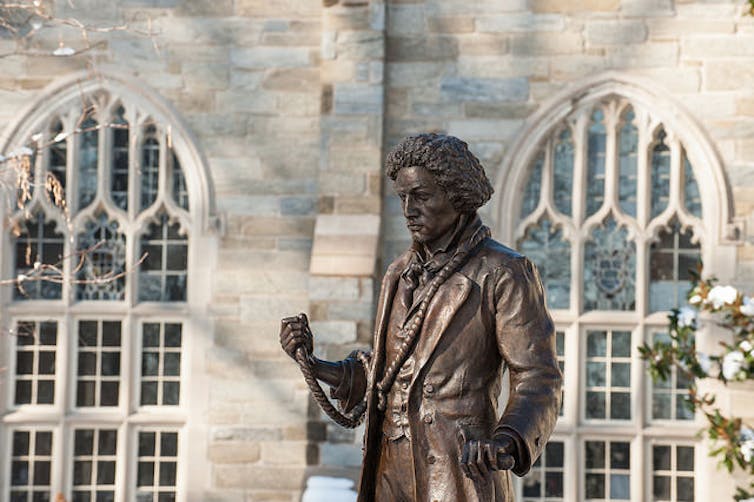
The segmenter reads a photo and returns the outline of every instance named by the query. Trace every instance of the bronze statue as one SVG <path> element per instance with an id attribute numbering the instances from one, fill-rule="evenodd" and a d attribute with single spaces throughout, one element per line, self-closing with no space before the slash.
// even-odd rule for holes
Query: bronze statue
<path id="1" fill-rule="evenodd" d="M 282 319 L 280 338 L 284 350 L 299 361 L 311 387 L 317 389 L 316 379 L 326 382 L 348 416 L 329 410 L 342 425 L 355 426 L 363 416 L 366 420 L 364 457 L 359 490 L 360 502 L 461 501 L 514 501 L 510 470 L 522 477 L 539 457 L 556 423 L 561 395 L 561 374 L 556 360 L 553 324 L 545 306 L 543 288 L 535 268 L 527 258 L 491 239 L 489 229 L 482 224 L 476 210 L 489 200 L 493 190 L 479 161 L 459 138 L 435 134 L 422 134 L 404 139 L 386 158 L 387 175 L 393 180 L 413 242 L 412 246 L 389 266 L 383 280 L 377 311 L 372 353 L 358 352 L 339 362 L 322 361 L 312 356 L 313 340 L 305 315 Z M 497 403 L 505 368 L 510 372 L 510 396 L 501 417 Z"/>

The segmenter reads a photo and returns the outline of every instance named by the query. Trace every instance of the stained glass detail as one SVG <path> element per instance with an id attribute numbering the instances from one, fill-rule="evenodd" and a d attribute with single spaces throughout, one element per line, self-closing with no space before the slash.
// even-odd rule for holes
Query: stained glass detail
<path id="1" fill-rule="evenodd" d="M 48 173 L 52 174 L 57 180 L 64 189 L 67 182 L 67 142 L 65 138 L 57 141 L 54 140 L 63 135 L 63 124 L 59 119 L 54 121 L 50 129 L 50 137 L 52 142 L 49 147 Z M 50 197 L 53 201 L 55 197 Z"/>
<path id="2" fill-rule="evenodd" d="M 553 178 L 554 202 L 556 209 L 565 215 L 570 216 L 572 211 L 573 175 L 574 157 L 574 146 L 570 129 L 566 127 L 559 135 L 554 146 L 553 159 Z"/>
<path id="3" fill-rule="evenodd" d="M 62 271 L 39 267 L 60 265 L 64 251 L 64 236 L 56 231 L 56 224 L 52 221 L 46 222 L 44 213 L 40 212 L 25 222 L 25 227 L 15 241 L 15 270 L 16 276 L 35 278 L 18 282 L 14 289 L 14 299 L 18 300 L 35 299 L 60 299 L 62 295 Z"/>
<path id="4" fill-rule="evenodd" d="M 80 282 L 77 286 L 77 300 L 122 300 L 124 296 L 126 280 L 124 275 L 126 263 L 126 238 L 120 231 L 117 221 L 108 219 L 107 214 L 101 213 L 96 216 L 94 221 L 87 222 L 84 232 L 80 234 L 78 240 L 80 252 L 87 250 L 83 257 L 83 263 L 77 277 Z"/>
<path id="5" fill-rule="evenodd" d="M 173 182 L 172 189 L 172 196 L 177 205 L 185 210 L 189 210 L 189 199 L 185 176 L 178 158 L 174 151 L 171 151 L 172 169 L 172 178 Z"/>
<path id="6" fill-rule="evenodd" d="M 637 192 L 637 169 L 638 147 L 638 131 L 634 123 L 635 116 L 632 108 L 628 107 L 623 113 L 618 142 L 619 168 L 619 195 L 620 207 L 625 214 L 635 217 L 637 200 L 636 196 Z"/>
<path id="7" fill-rule="evenodd" d="M 651 217 L 653 218 L 659 215 L 667 206 L 669 201 L 670 187 L 670 177 L 671 155 L 670 149 L 666 143 L 666 135 L 664 130 L 660 129 L 656 135 L 654 147 L 652 148 L 651 165 Z"/>
<path id="8" fill-rule="evenodd" d="M 15 430 L 12 435 L 12 451 L 10 461 L 10 502 L 49 502 L 51 498 L 52 449 L 53 443 L 53 432 L 49 430 Z"/>
<path id="9" fill-rule="evenodd" d="M 541 277 L 546 290 L 547 302 L 550 308 L 568 308 L 570 304 L 570 282 L 571 278 L 570 259 L 570 243 L 563 238 L 562 230 L 553 226 L 549 219 L 544 219 L 537 224 L 528 228 L 524 237 L 517 245 L 522 253 L 529 257 L 536 266 Z"/>
<path id="10" fill-rule="evenodd" d="M 699 244 L 691 243 L 692 233 L 691 229 L 681 232 L 681 226 L 677 221 L 673 221 L 668 227 L 660 232 L 658 240 L 650 245 L 650 311 L 655 312 L 668 310 L 679 307 L 685 300 L 692 277 L 690 271 L 695 270 L 701 259 L 701 250 Z"/>
<path id="11" fill-rule="evenodd" d="M 564 500 L 564 456 L 565 444 L 561 441 L 550 440 L 547 444 L 542 454 L 532 466 L 530 472 L 522 479 L 522 488 L 523 502 L 559 502 Z"/>
<path id="12" fill-rule="evenodd" d="M 684 151 L 683 155 L 684 173 L 684 200 L 687 211 L 698 218 L 702 218 L 702 209 L 701 196 L 698 184 L 694 175 L 693 169 L 689 161 L 687 156 Z"/>
<path id="13" fill-rule="evenodd" d="M 602 109 L 598 107 L 592 113 L 590 125 L 588 129 L 587 148 L 587 172 L 586 199 L 586 218 L 596 213 L 602 205 L 604 201 L 605 180 L 606 170 L 606 131 L 604 123 L 604 113 Z"/>
<path id="14" fill-rule="evenodd" d="M 127 211 L 128 205 L 129 154 L 129 124 L 125 117 L 125 110 L 121 105 L 116 111 L 112 123 L 112 133 L 111 162 L 110 166 L 111 170 L 111 196 L 115 206 Z"/>
<path id="15" fill-rule="evenodd" d="M 81 124 L 81 133 L 79 134 L 78 165 L 78 208 L 82 209 L 89 205 L 95 198 L 97 191 L 98 170 L 99 124 L 92 116 L 88 116 Z"/>
<path id="16" fill-rule="evenodd" d="M 147 255 L 140 266 L 139 281 L 139 301 L 186 301 L 187 275 L 188 241 L 186 236 L 179 233 L 180 226 L 176 224 L 170 224 L 167 214 L 162 214 L 159 223 L 152 223 L 141 240 L 141 255 Z"/>
<path id="17" fill-rule="evenodd" d="M 36 405 L 48 405 L 54 403 L 56 367 L 57 322 L 18 321 L 15 331 L 16 341 L 15 396 L 14 402 L 17 405 L 29 404 Z"/>
<path id="18" fill-rule="evenodd" d="M 159 183 L 160 151 L 161 146 L 157 136 L 157 131 L 154 125 L 150 125 L 145 128 L 144 137 L 141 149 L 142 153 L 141 158 L 141 167 L 140 174 L 141 178 L 140 207 L 142 210 L 151 206 L 157 198 Z"/>
<path id="19" fill-rule="evenodd" d="M 545 156 L 544 152 L 540 152 L 530 168 L 530 177 L 524 189 L 523 199 L 521 213 L 521 218 L 524 218 L 533 212 L 539 204 L 542 181 L 542 174 Z"/>
<path id="20" fill-rule="evenodd" d="M 585 244 L 584 265 L 584 310 L 631 310 L 635 309 L 636 247 L 634 242 L 628 240 L 628 230 L 624 227 L 619 226 L 615 220 L 611 218 L 593 230 L 589 241 Z"/>

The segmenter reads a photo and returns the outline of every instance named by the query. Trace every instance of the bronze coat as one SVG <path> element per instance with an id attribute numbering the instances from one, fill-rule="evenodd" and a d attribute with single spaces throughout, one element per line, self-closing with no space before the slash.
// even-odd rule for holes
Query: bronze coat
<path id="1" fill-rule="evenodd" d="M 476 484 L 463 475 L 459 463 L 462 432 L 467 439 L 490 439 L 497 430 L 516 438 L 520 451 L 515 473 L 523 476 L 539 456 L 555 425 L 560 404 L 562 377 L 556 360 L 553 324 L 545 308 L 543 289 L 536 270 L 527 258 L 491 239 L 485 239 L 477 253 L 445 281 L 432 299 L 413 354 L 416 359 L 416 368 L 409 390 L 408 412 L 412 443 L 417 501 L 514 501 L 510 471 L 495 472 L 490 482 Z M 376 319 L 372 369 L 380 376 L 384 369 L 386 327 L 397 285 L 411 255 L 408 251 L 391 264 L 383 279 Z M 379 458 L 381 417 L 376 405 L 375 392 L 368 392 L 364 458 L 360 483 L 359 502 L 371 502 L 374 498 L 375 473 Z M 500 416 L 497 403 L 501 388 L 501 376 L 507 367 L 510 372 L 510 395 L 504 413 Z"/>

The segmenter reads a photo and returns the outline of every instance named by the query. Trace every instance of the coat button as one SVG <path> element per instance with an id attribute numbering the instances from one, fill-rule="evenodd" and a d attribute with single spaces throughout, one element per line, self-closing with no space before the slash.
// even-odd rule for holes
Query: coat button
<path id="1" fill-rule="evenodd" d="M 431 384 L 429 383 L 424 385 L 424 390 L 426 394 L 432 394 L 435 390 L 434 386 Z"/>
<path id="2" fill-rule="evenodd" d="M 433 418 L 431 414 L 426 414 L 425 416 L 424 414 L 423 420 L 425 423 L 430 424 L 433 422 Z"/>
<path id="3" fill-rule="evenodd" d="M 404 382 L 401 384 L 401 388 L 404 390 L 406 390 L 408 387 L 408 382 Z"/>
<path id="4" fill-rule="evenodd" d="M 427 458 L 427 462 L 430 464 L 434 464 L 436 460 L 436 459 L 433 455 L 429 455 Z"/>

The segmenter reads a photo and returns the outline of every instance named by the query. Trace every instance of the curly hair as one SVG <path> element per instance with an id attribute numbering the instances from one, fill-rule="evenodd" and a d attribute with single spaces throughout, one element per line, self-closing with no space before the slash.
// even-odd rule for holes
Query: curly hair
<path id="1" fill-rule="evenodd" d="M 468 148 L 467 143 L 453 136 L 430 133 L 426 133 L 404 138 L 386 157 L 386 174 L 393 182 L 402 168 L 414 166 L 423 167 L 432 174 L 436 182 L 445 192 L 454 208 L 461 213 L 474 212 L 488 201 L 493 193 L 493 189 L 478 158 Z"/>

